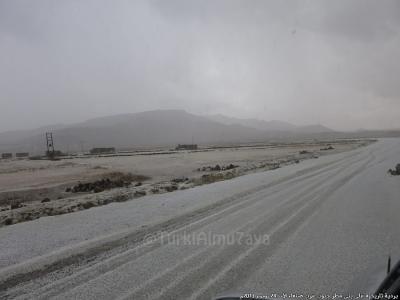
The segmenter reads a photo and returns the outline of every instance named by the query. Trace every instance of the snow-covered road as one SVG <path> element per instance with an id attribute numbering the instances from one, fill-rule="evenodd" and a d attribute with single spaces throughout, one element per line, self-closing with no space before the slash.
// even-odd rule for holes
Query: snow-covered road
<path id="1" fill-rule="evenodd" d="M 229 180 L 178 192 L 144 197 L 123 203 L 116 203 L 71 214 L 45 218 L 0 229 L 0 297 L 34 299 L 210 299 L 217 294 L 229 292 L 285 293 L 320 294 L 371 292 L 383 275 L 388 253 L 395 260 L 400 259 L 400 178 L 388 176 L 387 170 L 400 162 L 400 139 L 385 139 L 367 147 L 303 162 L 272 171 L 248 175 Z"/>

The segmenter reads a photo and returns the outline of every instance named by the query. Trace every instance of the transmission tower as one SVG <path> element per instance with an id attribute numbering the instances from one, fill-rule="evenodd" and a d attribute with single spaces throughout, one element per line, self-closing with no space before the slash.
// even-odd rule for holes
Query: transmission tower
<path id="1" fill-rule="evenodd" d="M 55 151 L 54 148 L 53 136 L 52 132 L 46 132 L 46 136 L 47 150 L 47 155 L 50 156 L 54 156 Z"/>

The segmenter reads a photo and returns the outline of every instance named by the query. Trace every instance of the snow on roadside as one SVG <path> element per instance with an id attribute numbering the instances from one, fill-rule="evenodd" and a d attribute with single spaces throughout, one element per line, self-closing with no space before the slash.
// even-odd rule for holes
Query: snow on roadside
<path id="1" fill-rule="evenodd" d="M 292 165 L 271 171 L 251 174 L 220 182 L 165 194 L 147 196 L 123 203 L 112 203 L 106 206 L 98 207 L 70 214 L 38 219 L 30 222 L 22 223 L 7 227 L 0 228 L 0 278 L 18 264 L 22 267 L 27 266 L 36 266 L 47 263 L 62 257 L 67 257 L 79 249 L 81 250 L 106 240 L 118 237 L 138 229 L 145 225 L 149 225 L 167 220 L 175 216 L 204 207 L 241 192 L 255 188 L 294 174 L 305 169 L 334 161 L 365 150 L 365 147 L 348 152 L 325 156 L 318 159 L 304 161 L 300 164 Z M 379 142 L 368 147 L 376 147 Z"/>

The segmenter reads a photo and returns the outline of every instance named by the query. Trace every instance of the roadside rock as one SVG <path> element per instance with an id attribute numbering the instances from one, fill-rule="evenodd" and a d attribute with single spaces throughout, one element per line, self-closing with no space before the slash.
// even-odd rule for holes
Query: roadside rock
<path id="1" fill-rule="evenodd" d="M 16 209 L 20 208 L 24 206 L 22 203 L 18 202 L 12 202 L 10 206 L 12 210 L 15 209 Z"/>
<path id="2" fill-rule="evenodd" d="M 171 192 L 176 190 L 179 188 L 175 185 L 171 185 L 163 187 L 167 192 Z"/>
<path id="3" fill-rule="evenodd" d="M 85 209 L 88 209 L 95 206 L 95 204 L 89 201 L 87 202 L 82 203 L 82 207 Z"/>
<path id="4" fill-rule="evenodd" d="M 390 174 L 394 176 L 396 176 L 400 175 L 400 164 L 397 164 L 394 170 L 393 169 L 389 169 L 388 172 Z"/>
<path id="5" fill-rule="evenodd" d="M 306 150 L 303 150 L 298 152 L 300 153 L 299 154 L 301 155 L 308 154 L 312 153 Z"/>
<path id="6" fill-rule="evenodd" d="M 178 177 L 180 178 L 175 178 L 171 180 L 171 182 L 176 183 L 182 183 L 190 180 L 188 179 L 190 178 L 184 177 Z"/>
<path id="7" fill-rule="evenodd" d="M 146 191 L 135 191 L 134 196 L 137 197 L 145 196 L 146 195 Z"/>
<path id="8" fill-rule="evenodd" d="M 327 147 L 319 149 L 322 151 L 334 150 L 335 148 L 330 145 L 327 146 Z"/>

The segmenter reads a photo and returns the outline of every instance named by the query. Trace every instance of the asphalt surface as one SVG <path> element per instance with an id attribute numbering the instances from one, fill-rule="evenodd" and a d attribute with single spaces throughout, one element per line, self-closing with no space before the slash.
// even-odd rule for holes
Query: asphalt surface
<path id="1" fill-rule="evenodd" d="M 386 261 L 389 253 L 394 261 L 400 259 L 400 176 L 389 176 L 386 171 L 400 162 L 400 139 L 385 139 L 369 146 L 349 152 L 332 160 L 316 159 L 313 165 L 255 187 L 175 219 L 156 227 L 149 228 L 139 237 L 129 238 L 95 251 L 72 261 L 63 261 L 39 272 L 11 278 L 1 285 L 3 291 L 0 296 L 5 298 L 42 299 L 212 299 L 215 295 L 253 293 L 275 297 L 283 297 L 295 294 L 301 297 L 336 297 L 355 296 L 373 292 L 385 275 Z M 241 179 L 237 178 L 233 184 L 239 184 Z M 174 197 L 171 193 L 162 197 Z"/>

